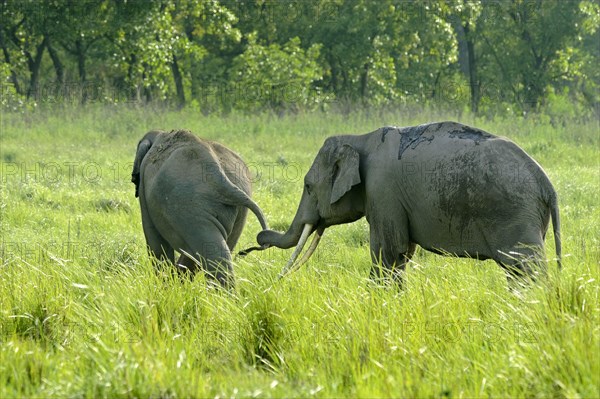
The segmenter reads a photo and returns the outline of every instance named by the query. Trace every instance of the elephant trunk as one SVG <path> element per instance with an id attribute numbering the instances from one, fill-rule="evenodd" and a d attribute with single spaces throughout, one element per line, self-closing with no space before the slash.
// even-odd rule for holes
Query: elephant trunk
<path id="1" fill-rule="evenodd" d="M 296 245 L 299 241 L 302 230 L 302 225 L 299 223 L 299 229 L 292 227 L 285 233 L 280 233 L 266 228 L 257 235 L 257 241 L 260 245 L 247 248 L 238 252 L 238 256 L 245 256 L 254 251 L 261 251 L 269 248 L 273 246 L 284 249 L 290 248 Z"/>
<path id="2" fill-rule="evenodd" d="M 257 241 L 261 247 L 268 246 L 274 246 L 283 249 L 287 249 L 297 245 L 301 235 L 302 229 L 301 224 L 299 229 L 295 229 L 290 228 L 286 233 L 281 233 L 271 230 L 265 230 L 259 233 L 257 237 Z"/>
<path id="3" fill-rule="evenodd" d="M 316 228 L 316 232 L 310 245 L 298 262 L 297 260 L 311 234 L 315 231 L 314 224 L 304 224 L 299 235 L 290 232 L 295 231 L 291 228 L 284 234 L 278 233 L 270 230 L 259 233 L 258 241 L 262 248 L 267 248 L 270 246 L 274 246 L 285 249 L 296 246 L 288 262 L 279 274 L 278 278 L 281 279 L 286 275 L 298 269 L 309 260 L 317 247 L 325 229 L 321 227 Z"/>
<path id="4" fill-rule="evenodd" d="M 290 259 L 279 275 L 280 278 L 292 271 L 296 270 L 308 260 L 316 248 L 324 231 L 324 227 L 318 225 L 319 217 L 317 210 L 316 201 L 313 200 L 304 192 L 297 212 L 291 225 L 286 233 L 280 233 L 270 230 L 266 230 L 259 233 L 257 240 L 261 247 L 268 247 L 273 246 L 284 249 L 296 247 Z M 295 262 L 302 251 L 309 237 L 316 229 L 316 233 L 309 247 L 300 260 Z"/>
<path id="5" fill-rule="evenodd" d="M 305 225 L 310 224 L 314 225 L 318 220 L 318 215 L 316 211 L 316 205 L 311 204 L 311 201 L 304 192 L 297 211 L 297 212 L 289 228 L 285 233 L 281 233 L 271 230 L 265 230 L 259 233 L 257 237 L 258 243 L 262 246 L 274 246 L 283 249 L 287 249 L 297 245 L 299 241 Z"/>

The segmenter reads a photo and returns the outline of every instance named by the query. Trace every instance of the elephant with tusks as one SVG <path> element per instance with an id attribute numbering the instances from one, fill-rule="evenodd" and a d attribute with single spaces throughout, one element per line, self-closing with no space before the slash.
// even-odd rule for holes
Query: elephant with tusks
<path id="1" fill-rule="evenodd" d="M 364 135 L 341 135 L 326 139 L 304 179 L 304 187 L 298 208 L 289 229 L 284 233 L 268 230 L 258 233 L 257 240 L 261 247 L 296 248 L 280 276 L 300 267 L 312 254 L 327 227 L 353 222 L 365 216 L 370 228 L 370 250 L 373 263 L 371 277 L 377 279 L 390 276 L 401 282 L 402 272 L 418 246 L 435 253 L 480 259 L 492 259 L 506 271 L 509 280 L 522 276 L 532 277 L 545 271 L 543 250 L 546 232 L 552 219 L 557 260 L 560 268 L 561 246 L 559 212 L 556 192 L 546 174 L 537 162 L 513 142 L 478 129 L 454 122 L 440 122 L 405 128 L 385 127 Z M 314 239 L 302 258 L 298 257 L 311 233 Z"/>

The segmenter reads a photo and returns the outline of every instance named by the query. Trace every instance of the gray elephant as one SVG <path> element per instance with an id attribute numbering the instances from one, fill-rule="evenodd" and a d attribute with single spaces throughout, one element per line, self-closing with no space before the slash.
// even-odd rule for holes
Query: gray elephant
<path id="1" fill-rule="evenodd" d="M 365 216 L 370 226 L 370 246 L 373 265 L 371 272 L 373 278 L 392 275 L 400 282 L 402 271 L 415 252 L 416 245 L 435 253 L 494 260 L 507 271 L 508 279 L 524 275 L 533 277 L 539 264 L 544 271 L 542 259 L 545 234 L 551 217 L 559 268 L 561 252 L 560 225 L 556 192 L 544 171 L 528 154 L 512 142 L 475 128 L 452 122 L 442 122 L 403 128 L 385 127 L 364 135 L 344 135 L 327 138 L 304 179 L 304 189 L 295 217 L 287 232 L 283 234 L 269 230 L 260 232 L 256 240 L 263 247 L 296 248 L 280 276 L 301 266 L 311 255 L 327 227 L 355 221 Z M 297 263 L 297 258 L 312 232 L 316 232 L 310 247 Z"/>
<path id="2" fill-rule="evenodd" d="M 268 228 L 261 209 L 251 198 L 251 184 L 247 167 L 238 155 L 218 143 L 201 139 L 187 131 L 150 131 L 139 141 L 131 178 L 140 204 L 143 229 L 148 247 L 152 254 L 162 260 L 173 262 L 175 249 L 181 253 L 178 263 L 182 267 L 177 270 L 188 270 L 195 274 L 200 264 L 205 269 L 209 278 L 216 280 L 223 286 L 231 287 L 233 283 L 233 272 L 231 262 L 231 252 L 242 233 L 248 208 L 256 215 L 263 229 Z"/>

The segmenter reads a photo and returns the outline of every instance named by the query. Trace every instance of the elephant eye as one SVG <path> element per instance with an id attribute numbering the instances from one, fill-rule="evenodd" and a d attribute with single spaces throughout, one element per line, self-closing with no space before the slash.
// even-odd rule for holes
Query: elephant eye
<path id="1" fill-rule="evenodd" d="M 309 194 L 310 196 L 311 192 L 311 188 L 309 184 L 305 184 L 305 189 L 308 195 Z"/>

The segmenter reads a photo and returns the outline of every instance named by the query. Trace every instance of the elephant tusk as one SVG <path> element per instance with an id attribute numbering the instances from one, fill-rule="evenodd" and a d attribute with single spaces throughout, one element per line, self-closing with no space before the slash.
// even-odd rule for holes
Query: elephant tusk
<path id="1" fill-rule="evenodd" d="M 303 230 L 300 238 L 293 253 L 290 259 L 286 265 L 280 273 L 278 278 L 280 279 L 287 274 L 289 270 L 293 265 L 304 246 L 306 242 L 312 231 L 313 224 L 306 224 Z"/>
<path id="2" fill-rule="evenodd" d="M 295 265 L 291 267 L 288 273 L 291 273 L 299 269 L 302 265 L 308 261 L 317 247 L 322 237 L 323 231 L 317 231 L 314 236 L 309 247 L 302 257 Z"/>

